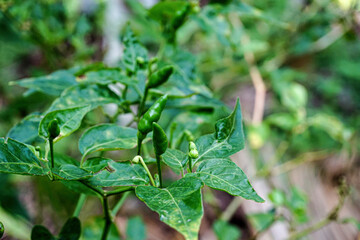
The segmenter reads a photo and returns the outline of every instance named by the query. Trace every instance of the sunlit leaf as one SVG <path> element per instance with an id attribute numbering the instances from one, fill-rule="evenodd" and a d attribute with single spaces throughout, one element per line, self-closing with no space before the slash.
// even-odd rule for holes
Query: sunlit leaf
<path id="1" fill-rule="evenodd" d="M 184 235 L 186 239 L 198 239 L 198 233 L 202 216 L 203 216 L 203 209 L 201 197 L 201 191 L 202 183 L 199 179 L 190 176 L 181 179 L 175 182 L 168 187 L 162 189 L 151 186 L 140 186 L 136 188 L 136 194 L 140 199 L 146 203 L 149 208 L 157 212 L 160 216 L 160 220 L 172 227 Z"/>

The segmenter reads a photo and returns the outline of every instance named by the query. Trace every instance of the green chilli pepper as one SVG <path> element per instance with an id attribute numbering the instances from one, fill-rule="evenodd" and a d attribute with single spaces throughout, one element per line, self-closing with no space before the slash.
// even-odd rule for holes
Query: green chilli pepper
<path id="1" fill-rule="evenodd" d="M 0 239 L 4 234 L 4 229 L 5 231 L 4 226 L 2 222 L 0 222 Z"/>
<path id="2" fill-rule="evenodd" d="M 189 12 L 191 7 L 190 4 L 187 4 L 183 9 L 176 12 L 175 15 L 175 16 L 171 22 L 171 27 L 176 30 L 177 29 L 182 25 L 183 25 Z"/>
<path id="3" fill-rule="evenodd" d="M 153 122 L 157 122 L 160 118 L 162 112 L 165 107 L 167 100 L 167 95 L 164 95 L 158 99 L 149 109 L 143 116 L 140 121 L 138 125 L 138 136 L 140 136 L 144 138 L 152 129 L 152 124 Z"/>
<path id="4" fill-rule="evenodd" d="M 164 67 L 152 74 L 148 82 L 146 87 L 149 88 L 154 88 L 159 86 L 167 81 L 173 72 L 173 67 L 171 66 L 168 66 Z"/>
<path id="5" fill-rule="evenodd" d="M 58 135 L 59 137 L 60 131 L 60 129 L 59 124 L 57 119 L 54 119 L 48 124 L 48 128 L 47 128 L 49 135 L 49 139 L 55 139 Z"/>
<path id="6" fill-rule="evenodd" d="M 166 135 L 164 131 L 159 124 L 158 124 L 154 122 L 152 126 L 153 126 L 153 140 L 154 150 L 156 155 L 162 155 L 166 151 L 168 144 L 168 140 Z"/>
<path id="7" fill-rule="evenodd" d="M 161 155 L 166 151 L 168 144 L 168 140 L 166 135 L 164 131 L 159 124 L 158 124 L 154 122 L 152 125 L 153 131 L 153 144 L 156 157 L 157 164 L 159 177 L 160 186 L 162 189 L 162 183 L 161 164 Z"/>

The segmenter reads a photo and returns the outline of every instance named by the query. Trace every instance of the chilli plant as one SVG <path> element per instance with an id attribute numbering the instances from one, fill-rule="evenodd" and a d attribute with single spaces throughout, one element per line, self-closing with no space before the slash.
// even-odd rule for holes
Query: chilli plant
<path id="1" fill-rule="evenodd" d="M 81 235 L 81 224 L 78 218 L 87 195 L 96 195 L 102 203 L 104 215 L 103 228 L 101 239 L 106 239 L 110 230 L 114 214 L 128 194 L 132 192 L 152 210 L 158 213 L 162 221 L 179 232 L 187 239 L 197 239 L 203 212 L 202 188 L 206 185 L 211 188 L 258 202 L 264 201 L 255 191 L 243 171 L 229 157 L 244 148 L 244 136 L 241 109 L 238 99 L 232 111 L 228 111 L 225 105 L 214 98 L 211 92 L 199 79 L 187 52 L 179 49 L 174 43 L 175 34 L 166 37 L 172 39 L 160 49 L 156 57 L 150 58 L 147 49 L 141 45 L 129 25 L 124 32 L 122 40 L 125 47 L 123 59 L 117 67 L 109 67 L 102 64 L 96 64 L 57 71 L 45 77 L 27 78 L 13 83 L 27 88 L 31 91 L 43 92 L 57 97 L 44 113 L 32 113 L 10 130 L 6 138 L 0 138 L 0 172 L 4 173 L 37 176 L 47 176 L 50 181 L 59 181 L 69 188 L 81 194 L 73 216 L 65 224 L 57 238 L 44 226 L 36 225 L 32 230 L 31 239 L 79 239 Z M 72 134 L 76 136 L 77 130 L 83 132 L 78 142 L 79 151 L 82 156 L 78 160 L 57 151 L 57 143 Z M 105 151 L 121 150 L 128 153 L 124 159 L 115 161 L 113 155 L 106 155 Z M 116 195 L 123 195 L 119 203 L 110 207 L 109 198 Z M 101 109 L 104 114 L 101 119 L 107 119 L 106 123 L 94 124 L 94 119 L 98 119 Z M 180 26 L 186 16 L 177 16 L 173 23 Z M 166 167 L 170 168 L 174 173 L 163 175 Z M 180 15 L 189 12 L 185 3 L 183 12 L 179 11 Z M 131 117 L 129 121 L 125 123 L 122 116 Z M 179 109 L 180 114 L 176 115 L 173 109 Z M 115 105 L 116 112 L 111 114 L 111 110 Z"/>

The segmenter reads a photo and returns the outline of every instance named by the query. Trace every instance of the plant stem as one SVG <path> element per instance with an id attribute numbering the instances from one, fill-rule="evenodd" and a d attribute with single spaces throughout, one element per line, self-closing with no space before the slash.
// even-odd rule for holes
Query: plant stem
<path id="1" fill-rule="evenodd" d="M 188 157 L 189 161 L 189 169 L 191 173 L 192 171 L 192 159 L 189 155 Z"/>
<path id="2" fill-rule="evenodd" d="M 128 197 L 130 193 L 129 191 L 124 193 L 123 194 L 118 202 L 115 206 L 112 211 L 112 214 L 110 214 L 114 217 L 115 217 L 117 213 L 120 209 L 124 203 L 127 197 Z"/>
<path id="3" fill-rule="evenodd" d="M 138 137 L 137 142 L 137 155 L 139 155 L 140 157 L 141 152 L 141 148 L 143 139 Z"/>
<path id="4" fill-rule="evenodd" d="M 331 222 L 331 220 L 327 218 L 321 220 L 313 225 L 301 231 L 291 235 L 289 238 L 289 240 L 292 239 L 298 239 L 302 237 L 306 236 L 311 233 L 325 226 Z"/>
<path id="5" fill-rule="evenodd" d="M 161 155 L 156 155 L 156 159 L 158 171 L 160 184 L 160 188 L 164 187 L 163 186 L 162 184 L 162 180 L 161 165 Z"/>
<path id="6" fill-rule="evenodd" d="M 50 153 L 51 159 L 51 169 L 55 168 L 54 167 L 54 156 L 53 143 L 53 139 L 49 138 Z"/>
<path id="7" fill-rule="evenodd" d="M 343 206 L 345 202 L 346 197 L 348 196 L 349 192 L 348 186 L 346 184 L 344 179 L 343 178 L 341 184 L 339 187 L 339 201 L 338 203 L 328 215 L 327 217 L 312 225 L 298 232 L 296 232 L 289 236 L 289 240 L 294 239 L 298 239 L 308 235 L 313 232 L 318 230 L 327 225 L 333 221 L 337 221 L 338 219 L 338 215 Z"/>
<path id="8" fill-rule="evenodd" d="M 221 215 L 220 218 L 222 220 L 228 222 L 232 217 L 243 201 L 243 199 L 239 197 L 234 197 L 232 201 Z"/>
<path id="9" fill-rule="evenodd" d="M 85 160 L 86 155 L 85 154 L 83 155 L 82 156 L 80 163 L 80 167 L 81 169 Z"/>
<path id="10" fill-rule="evenodd" d="M 107 196 L 103 196 L 103 202 L 102 200 L 104 213 L 105 220 L 105 224 L 104 226 L 102 235 L 101 240 L 106 240 L 107 238 L 108 233 L 110 228 L 111 222 L 111 217 L 110 215 L 108 203 Z"/>
<path id="11" fill-rule="evenodd" d="M 104 192 L 103 191 L 96 188 L 90 185 L 84 181 L 78 181 L 90 189 L 97 193 L 101 196 L 103 197 L 104 196 Z"/>
<path id="12" fill-rule="evenodd" d="M 74 217 L 78 217 L 84 204 L 86 199 L 86 195 L 85 194 L 81 194 L 80 196 L 77 204 L 73 214 Z"/>
<path id="13" fill-rule="evenodd" d="M 153 186 L 156 186 L 152 176 L 148 168 L 147 167 L 147 166 L 143 160 L 141 156 L 139 156 L 139 159 L 142 165 L 146 171 L 149 177 L 150 181 Z"/>

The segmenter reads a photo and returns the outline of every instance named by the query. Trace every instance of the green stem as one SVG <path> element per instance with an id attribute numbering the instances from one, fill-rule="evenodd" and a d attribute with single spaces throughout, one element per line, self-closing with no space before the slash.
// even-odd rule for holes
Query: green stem
<path id="1" fill-rule="evenodd" d="M 124 203 L 127 197 L 129 196 L 130 192 L 128 191 L 129 192 L 125 192 L 120 199 L 113 209 L 112 212 L 112 214 L 111 214 L 113 217 L 116 216 L 116 215 Z"/>
<path id="2" fill-rule="evenodd" d="M 139 155 L 140 157 L 141 152 L 141 148 L 143 139 L 138 137 L 137 142 L 137 155 Z"/>
<path id="3" fill-rule="evenodd" d="M 142 145 L 143 153 L 145 158 L 149 156 L 149 150 L 147 145 L 145 144 Z"/>
<path id="4" fill-rule="evenodd" d="M 150 181 L 153 186 L 156 186 L 152 176 L 149 170 L 146 165 L 141 156 L 139 156 L 139 159 L 142 165 L 146 171 L 149 177 Z"/>
<path id="5" fill-rule="evenodd" d="M 163 186 L 162 181 L 161 164 L 161 155 L 156 155 L 156 159 L 158 171 L 160 184 L 160 188 L 164 187 Z"/>
<path id="6" fill-rule="evenodd" d="M 187 157 L 189 158 L 189 169 L 191 173 L 192 171 L 192 158 L 191 157 Z"/>
<path id="7" fill-rule="evenodd" d="M 108 233 L 110 228 L 111 222 L 111 217 L 110 215 L 108 203 L 107 196 L 103 196 L 103 202 L 102 200 L 103 205 L 104 215 L 105 220 L 105 224 L 104 226 L 102 235 L 101 240 L 106 240 L 107 238 Z"/>
<path id="8" fill-rule="evenodd" d="M 300 232 L 293 234 L 289 237 L 289 240 L 292 239 L 298 239 L 308 235 L 313 232 L 320 229 L 325 226 L 331 222 L 331 220 L 327 218 L 326 218 L 322 220 L 321 220 L 313 225 L 305 229 Z"/>
<path id="9" fill-rule="evenodd" d="M 54 156 L 53 143 L 53 139 L 50 138 L 49 141 L 50 150 L 51 162 L 51 169 L 55 168 L 54 167 Z"/>
<path id="10" fill-rule="evenodd" d="M 86 155 L 85 154 L 83 155 L 82 156 L 80 163 L 80 167 L 81 169 L 85 160 Z"/>
<path id="11" fill-rule="evenodd" d="M 104 192 L 101 190 L 94 187 L 90 185 L 84 181 L 78 181 L 90 189 L 97 193 L 101 196 L 103 197 L 104 196 Z"/>
<path id="12" fill-rule="evenodd" d="M 81 194 L 80 196 L 74 212 L 73 215 L 74 217 L 78 217 L 84 204 L 86 199 L 86 195 L 85 194 Z"/>
<path id="13" fill-rule="evenodd" d="M 143 109 L 145 105 L 146 100 L 148 93 L 149 89 L 146 87 L 145 86 L 144 95 L 139 106 L 138 111 L 138 122 L 139 122 L 142 115 Z"/>

